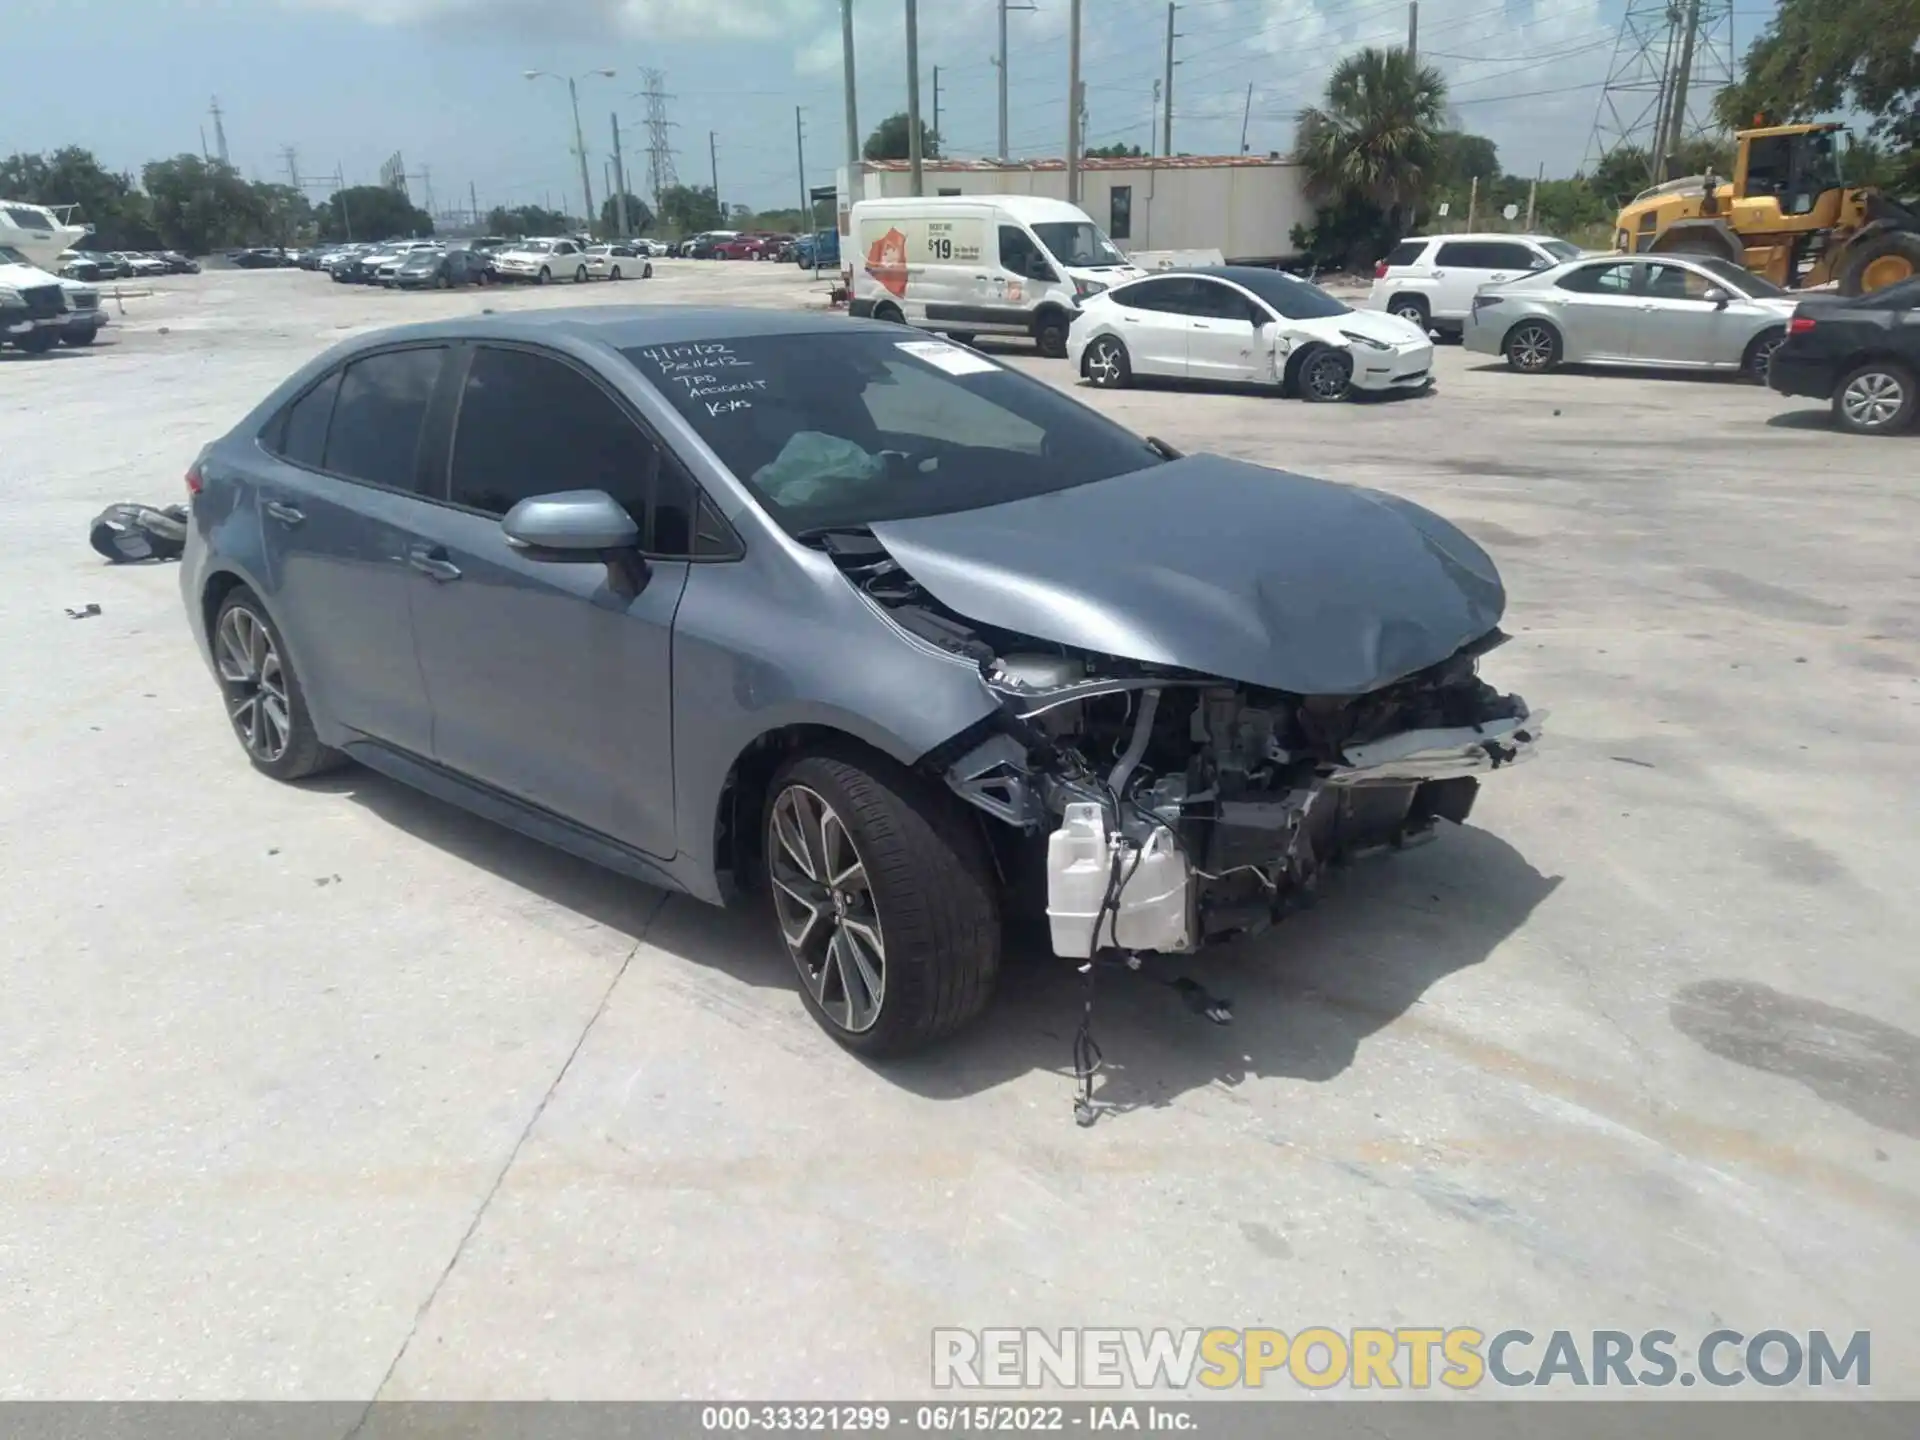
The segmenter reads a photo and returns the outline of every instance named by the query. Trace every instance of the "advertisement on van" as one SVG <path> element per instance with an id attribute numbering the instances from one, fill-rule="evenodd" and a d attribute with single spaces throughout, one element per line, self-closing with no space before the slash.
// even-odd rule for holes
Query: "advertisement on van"
<path id="1" fill-rule="evenodd" d="M 897 297 L 905 293 L 909 271 L 915 267 L 952 264 L 979 264 L 984 259 L 986 227 L 978 217 L 862 218 L 858 243 L 865 269 L 880 284 Z"/>

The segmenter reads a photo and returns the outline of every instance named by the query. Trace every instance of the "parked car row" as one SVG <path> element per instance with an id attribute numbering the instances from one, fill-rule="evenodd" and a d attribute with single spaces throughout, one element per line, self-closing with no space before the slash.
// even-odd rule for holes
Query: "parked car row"
<path id="1" fill-rule="evenodd" d="M 667 253 L 681 258 L 770 261 L 792 261 L 799 237 L 789 234 L 759 231 L 714 230 L 693 235 L 668 248 Z"/>
<path id="2" fill-rule="evenodd" d="M 91 284 L 48 273 L 13 245 L 0 244 L 0 344 L 31 353 L 44 353 L 60 345 L 81 346 L 91 345 L 110 317 L 101 306 L 99 292 Z"/>
<path id="3" fill-rule="evenodd" d="M 201 267 L 197 261 L 176 251 L 137 252 L 133 251 L 107 252 L 69 249 L 59 256 L 59 275 L 63 278 L 85 282 L 199 272 Z"/>
<path id="4" fill-rule="evenodd" d="M 589 243 L 570 237 L 537 238 L 511 241 L 496 237 L 482 237 L 463 243 L 416 240 L 350 244 L 327 248 L 316 256 L 313 268 L 328 274 L 336 283 L 378 284 L 390 288 L 449 288 L 517 281 L 539 284 L 651 278 L 652 264 L 644 242 Z"/>

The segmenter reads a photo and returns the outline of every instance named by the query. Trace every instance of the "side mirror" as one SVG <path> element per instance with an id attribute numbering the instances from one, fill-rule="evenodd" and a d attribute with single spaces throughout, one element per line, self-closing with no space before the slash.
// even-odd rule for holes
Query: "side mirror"
<path id="1" fill-rule="evenodd" d="M 1708 287 L 1703 296 L 1704 299 L 1719 308 L 1724 308 L 1731 303 L 1733 297 L 1730 291 L 1718 286 Z"/>
<path id="2" fill-rule="evenodd" d="M 627 510 L 602 490 L 574 490 L 530 497 L 516 504 L 500 522 L 509 546 L 524 559 L 548 563 L 606 563 L 614 591 L 629 598 L 643 588 L 649 570 L 638 552 L 639 530 Z"/>

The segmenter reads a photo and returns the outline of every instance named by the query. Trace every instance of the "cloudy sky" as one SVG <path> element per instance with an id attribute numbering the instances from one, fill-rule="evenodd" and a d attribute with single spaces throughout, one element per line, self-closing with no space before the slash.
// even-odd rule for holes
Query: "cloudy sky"
<path id="1" fill-rule="evenodd" d="M 289 145 L 305 179 L 342 170 L 349 182 L 368 182 L 396 149 L 414 174 L 430 173 L 435 204 L 496 203 L 579 201 L 565 86 L 522 73 L 616 71 L 580 81 L 581 109 L 597 196 L 617 111 L 631 151 L 645 145 L 642 69 L 664 71 L 681 178 L 704 183 L 711 172 L 710 134 L 723 198 L 765 207 L 798 203 L 794 107 L 802 107 L 809 184 L 828 184 L 845 152 L 838 0 L 5 0 L 8 83 L 0 89 L 0 154 L 82 143 L 117 169 L 199 146 L 217 95 L 234 163 L 250 176 L 286 178 Z M 1628 0 L 1421 0 L 1420 52 L 1448 75 L 1458 124 L 1495 139 L 1509 171 L 1569 174 L 1583 159 Z M 1298 108 L 1314 101 L 1334 60 L 1358 46 L 1405 40 L 1406 0 L 1184 0 L 1177 13 L 1174 145 L 1192 154 L 1237 152 L 1244 114 L 1251 150 L 1288 149 Z M 1166 28 L 1165 0 L 1083 0 L 1083 66 L 1092 143 L 1149 143 Z M 989 155 L 996 147 L 996 0 L 919 0 L 923 113 L 933 115 L 932 67 L 940 67 L 940 126 L 950 154 Z M 1058 155 L 1065 145 L 1068 0 L 1030 0 L 1010 17 L 1010 143 L 1015 155 Z M 855 0 L 859 118 L 863 128 L 905 105 L 904 0 Z M 1763 26 L 1775 0 L 1732 0 L 1739 49 Z"/>

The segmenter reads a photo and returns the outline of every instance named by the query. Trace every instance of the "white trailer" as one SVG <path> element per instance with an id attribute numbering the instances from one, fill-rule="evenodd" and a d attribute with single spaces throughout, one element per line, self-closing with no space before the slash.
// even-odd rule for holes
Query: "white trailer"
<path id="1" fill-rule="evenodd" d="M 1126 253 L 1187 251 L 1216 252 L 1229 263 L 1275 264 L 1297 258 L 1293 227 L 1311 228 L 1315 208 L 1307 199 L 1302 166 L 1276 156 L 1182 157 L 1088 158 L 1081 167 L 1079 205 Z M 1066 199 L 1066 171 L 1064 161 L 939 160 L 923 164 L 923 193 L 929 196 L 1009 194 Z M 912 194 L 907 161 L 863 162 L 856 176 L 840 170 L 841 212 L 854 200 L 905 198 Z"/>

